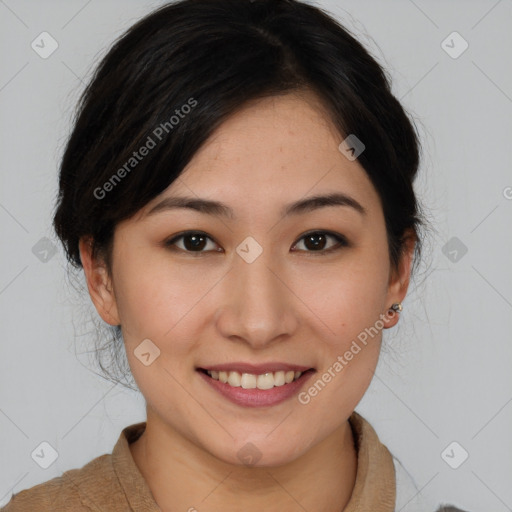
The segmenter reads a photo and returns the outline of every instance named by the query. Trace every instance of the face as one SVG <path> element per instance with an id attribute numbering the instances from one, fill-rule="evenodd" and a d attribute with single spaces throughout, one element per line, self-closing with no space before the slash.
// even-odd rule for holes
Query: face
<path id="1" fill-rule="evenodd" d="M 393 326 L 397 319 L 383 319 L 391 304 L 404 299 L 410 267 L 410 251 L 396 271 L 390 265 L 383 212 L 377 192 L 357 160 L 348 160 L 338 148 L 342 140 L 313 96 L 289 95 L 256 101 L 226 121 L 196 154 L 177 181 L 130 219 L 118 225 L 114 234 L 112 275 L 105 274 L 100 262 L 90 261 L 85 244 L 80 245 L 90 292 L 101 318 L 112 324 L 121 324 L 131 370 L 151 413 L 151 418 L 210 455 L 230 464 L 241 464 L 241 457 L 251 442 L 263 456 L 259 465 L 280 465 L 294 460 L 335 433 L 347 420 L 368 387 L 377 364 L 383 327 Z M 191 198 L 197 208 L 175 206 L 174 198 Z M 309 201 L 312 197 L 338 194 L 337 201 Z M 304 371 L 295 382 L 282 383 L 294 371 Z M 198 200 L 222 203 L 223 207 L 199 206 Z"/>

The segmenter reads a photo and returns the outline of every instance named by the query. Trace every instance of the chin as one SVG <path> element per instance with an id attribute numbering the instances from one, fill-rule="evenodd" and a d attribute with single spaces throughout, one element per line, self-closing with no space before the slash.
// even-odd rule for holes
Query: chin
<path id="1" fill-rule="evenodd" d="M 205 447 L 212 455 L 226 464 L 249 468 L 267 468 L 283 466 L 293 462 L 302 455 L 308 448 L 305 441 L 297 437 L 288 436 L 271 438 L 259 434 L 252 436 L 247 436 L 230 441 L 228 446 Z"/>

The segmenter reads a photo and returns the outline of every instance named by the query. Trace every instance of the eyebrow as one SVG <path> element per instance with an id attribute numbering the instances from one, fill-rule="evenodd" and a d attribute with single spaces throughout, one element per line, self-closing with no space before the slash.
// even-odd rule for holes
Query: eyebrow
<path id="1" fill-rule="evenodd" d="M 366 210 L 360 203 L 350 196 L 343 193 L 332 193 L 325 195 L 317 195 L 305 198 L 285 206 L 281 212 L 282 217 L 301 214 L 319 209 L 325 207 L 341 206 L 352 208 L 362 215 L 366 215 Z M 190 197 L 168 197 L 155 205 L 147 214 L 149 216 L 162 211 L 182 208 L 189 209 L 203 213 L 233 219 L 235 218 L 233 210 L 228 206 L 222 202 Z"/>

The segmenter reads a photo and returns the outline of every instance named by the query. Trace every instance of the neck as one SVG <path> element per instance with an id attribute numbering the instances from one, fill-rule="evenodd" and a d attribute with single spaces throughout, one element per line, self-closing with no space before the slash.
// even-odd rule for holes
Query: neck
<path id="1" fill-rule="evenodd" d="M 348 502 L 355 484 L 357 468 L 357 457 L 352 430 L 348 421 L 344 423 L 324 440 L 290 463 L 275 467 L 248 467 L 229 464 L 213 456 L 162 422 L 149 409 L 145 431 L 138 440 L 129 446 L 134 460 L 162 511 L 180 510 L 194 512 L 224 511 L 269 512 L 297 509 L 325 512 L 342 511 Z"/>

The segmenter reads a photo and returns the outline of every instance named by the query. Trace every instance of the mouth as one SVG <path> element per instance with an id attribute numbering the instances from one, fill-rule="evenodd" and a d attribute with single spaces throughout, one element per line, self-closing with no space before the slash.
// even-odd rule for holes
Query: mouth
<path id="1" fill-rule="evenodd" d="M 196 368 L 198 374 L 208 387 L 225 399 L 239 406 L 252 408 L 257 407 L 268 407 L 275 406 L 289 400 L 300 391 L 312 375 L 316 373 L 315 369 L 302 366 L 294 366 L 282 364 L 264 365 L 257 366 L 244 364 L 230 364 L 207 368 Z"/>
<path id="2" fill-rule="evenodd" d="M 305 374 L 316 371 L 312 368 L 304 370 L 292 370 L 262 371 L 255 373 L 244 372 L 237 370 L 212 370 L 198 367 L 198 371 L 206 375 L 213 380 L 234 388 L 268 390 L 277 387 L 286 386 L 301 379 Z"/>
<path id="3" fill-rule="evenodd" d="M 226 363 L 218 365 L 205 367 L 197 367 L 196 370 L 202 381 L 207 384 L 209 388 L 225 399 L 239 406 L 252 408 L 257 407 L 268 407 L 277 405 L 289 400 L 299 393 L 311 376 L 316 373 L 316 369 L 306 366 L 275 362 L 257 364 L 241 363 Z"/>

